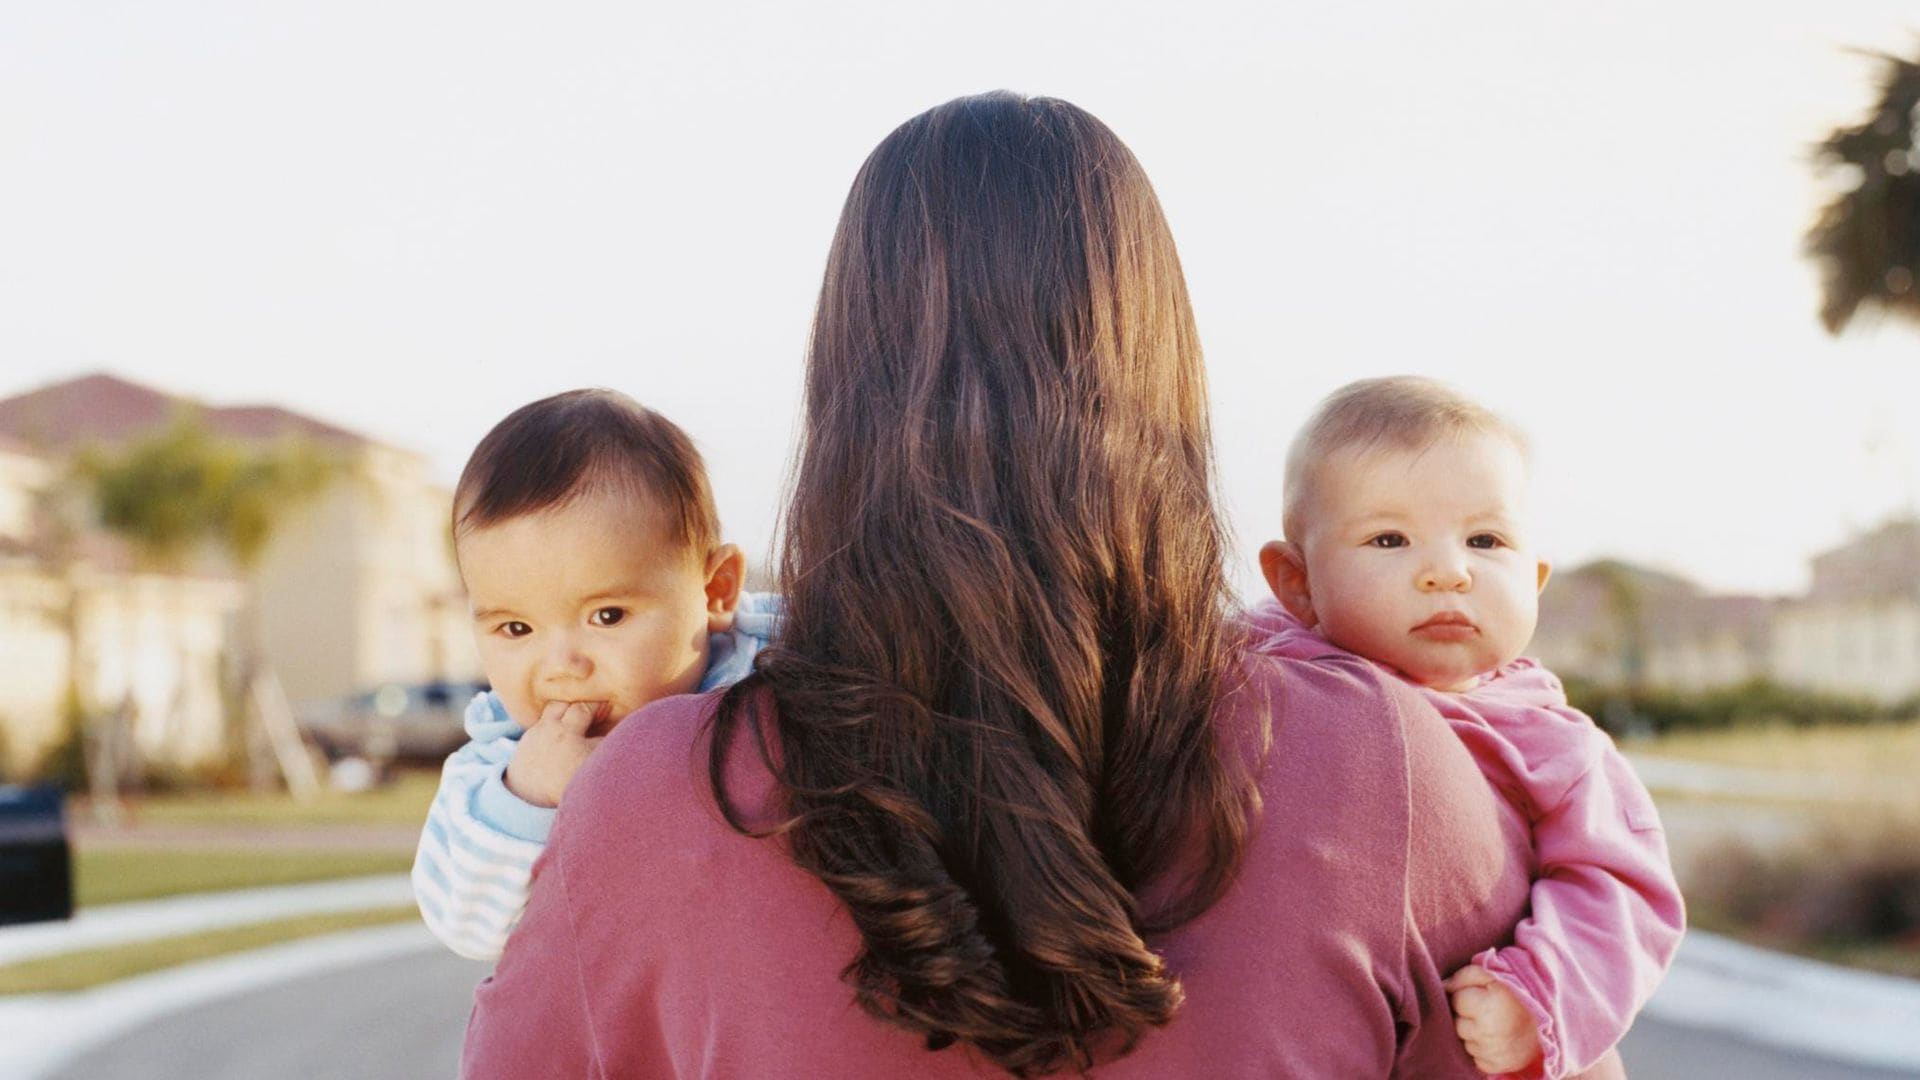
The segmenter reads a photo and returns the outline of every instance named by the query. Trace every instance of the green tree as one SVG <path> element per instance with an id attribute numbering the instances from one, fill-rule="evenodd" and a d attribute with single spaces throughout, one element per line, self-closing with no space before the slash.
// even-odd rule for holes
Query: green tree
<path id="1" fill-rule="evenodd" d="M 261 449 L 212 436 L 191 412 L 184 413 L 167 429 L 114 451 L 91 450 L 78 457 L 75 467 L 102 527 L 129 542 L 138 560 L 150 570 L 179 571 L 188 557 L 211 543 L 243 570 L 253 570 L 284 513 L 319 492 L 333 476 L 336 465 L 308 443 L 292 440 Z"/>
<path id="2" fill-rule="evenodd" d="M 1821 265 L 1823 276 L 1822 322 L 1830 333 L 1839 334 L 1864 306 L 1920 322 L 1920 165 L 1920 154 L 1915 147 L 1915 111 L 1920 102 L 1920 63 L 1878 53 L 1869 54 L 1883 64 L 1878 99 L 1859 123 L 1838 127 L 1815 147 L 1815 166 L 1822 174 L 1840 177 L 1851 184 L 1822 209 L 1805 237 L 1805 251 Z"/>

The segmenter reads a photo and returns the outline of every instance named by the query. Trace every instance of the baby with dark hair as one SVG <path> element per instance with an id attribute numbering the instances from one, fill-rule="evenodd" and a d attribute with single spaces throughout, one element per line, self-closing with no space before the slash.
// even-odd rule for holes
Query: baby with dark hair
<path id="1" fill-rule="evenodd" d="M 610 390 L 580 390 L 549 397 L 518 409 L 493 428 L 475 449 L 456 487 L 453 511 L 454 553 L 469 596 L 477 647 L 491 690 L 475 697 L 464 715 L 469 742 L 449 757 L 423 832 L 411 878 L 426 926 L 455 953 L 475 959 L 496 959 L 525 905 L 531 872 L 568 783 L 607 731 L 640 707 L 660 698 L 724 687 L 744 677 L 773 629 L 772 599 L 743 594 L 744 558 L 737 546 L 723 542 L 702 459 L 685 433 L 669 420 Z"/>

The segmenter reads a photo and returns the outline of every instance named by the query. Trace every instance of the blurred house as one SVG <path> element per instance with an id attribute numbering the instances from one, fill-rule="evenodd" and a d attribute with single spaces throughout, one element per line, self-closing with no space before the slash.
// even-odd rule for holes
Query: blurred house
<path id="1" fill-rule="evenodd" d="M 1920 694 L 1920 520 L 1908 518 L 1889 522 L 1851 542 L 1813 558 L 1809 593 L 1785 606 L 1777 617 L 1773 666 L 1780 681 L 1821 690 L 1859 694 L 1887 703 Z"/>
<path id="2" fill-rule="evenodd" d="M 335 697 L 384 683 L 474 677 L 478 674 L 464 599 L 446 535 L 451 493 L 432 482 L 425 458 L 277 406 L 194 406 L 197 419 L 214 435 L 257 444 L 298 437 L 345 462 L 344 472 L 317 497 L 290 509 L 252 571 L 215 564 L 210 579 L 131 573 L 130 565 L 78 550 L 75 572 L 125 583 L 113 604 L 101 601 L 80 635 L 83 655 L 97 657 L 99 686 L 88 698 L 96 705 L 116 699 L 111 687 L 133 687 L 137 696 L 174 681 L 157 674 L 163 665 L 104 643 L 151 633 L 198 646 L 216 609 L 216 654 L 250 635 L 294 703 Z M 71 455 L 86 446 L 111 447 L 165 428 L 191 402 L 103 373 L 66 381 L 0 401 L 0 464 L 0 527 L 29 518 L 35 483 L 45 485 Z M 0 657 L 39 655 L 65 647 L 62 631 L 15 616 L 11 609 L 0 629 Z M 171 630 L 145 613 L 147 602 L 176 614 Z M 194 720 L 216 740 L 221 729 L 217 718 Z M 96 536 L 68 547 L 100 546 Z M 14 542 L 26 560 L 25 536 Z M 23 597 L 36 586 L 18 585 Z"/>
<path id="3" fill-rule="evenodd" d="M 1711 595 L 1683 578 L 1612 560 L 1602 560 L 1554 577 L 1542 597 L 1539 630 L 1529 651 L 1561 674 L 1613 685 L 1633 684 L 1687 691 L 1732 685 L 1757 679 L 1830 694 L 1893 702 L 1920 695 L 1920 519 L 1894 520 L 1812 559 L 1811 585 L 1805 595 L 1781 599 Z"/>
<path id="4" fill-rule="evenodd" d="M 1562 675 L 1610 685 L 1646 685 L 1693 691 L 1766 677 L 1770 656 L 1770 615 L 1774 602 L 1760 597 L 1711 595 L 1679 576 L 1616 560 L 1600 560 L 1553 576 L 1541 598 L 1538 630 L 1528 651 Z"/>
<path id="5" fill-rule="evenodd" d="M 97 533 L 68 538 L 56 552 L 38 508 L 58 474 L 57 464 L 18 440 L 0 435 L 0 683 L 7 691 L 0 703 L 0 727 L 10 766 L 23 767 L 42 756 L 66 735 L 65 702 L 70 685 L 99 709 L 132 706 L 130 736 L 150 759 L 185 765 L 217 757 L 223 744 L 221 669 L 230 622 L 242 604 L 243 587 L 231 577 L 147 574 L 137 570 L 124 547 Z"/>
<path id="6" fill-rule="evenodd" d="M 1767 597 L 1696 593 L 1690 596 L 1669 598 L 1653 619 L 1645 671 L 1647 684 L 1685 691 L 1696 691 L 1778 677 L 1771 667 L 1776 629 L 1774 618 L 1780 602 Z"/>

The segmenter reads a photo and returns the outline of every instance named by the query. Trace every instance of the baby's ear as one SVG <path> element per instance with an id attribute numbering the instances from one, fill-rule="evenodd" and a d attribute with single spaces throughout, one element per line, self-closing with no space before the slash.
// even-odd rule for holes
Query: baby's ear
<path id="1" fill-rule="evenodd" d="M 709 555 L 705 567 L 706 582 L 705 589 L 709 633 L 726 633 L 732 629 L 736 610 L 742 593 L 745 571 L 744 554 L 735 544 L 722 544 Z"/>
<path id="2" fill-rule="evenodd" d="M 1550 577 L 1551 571 L 1551 564 L 1545 559 L 1537 561 L 1537 592 L 1543 591 Z"/>
<path id="3" fill-rule="evenodd" d="M 1284 540 L 1274 540 L 1263 545 L 1260 552 L 1260 562 L 1263 573 L 1274 596 L 1293 617 L 1309 628 L 1317 624 L 1312 602 L 1306 563 L 1300 545 Z"/>

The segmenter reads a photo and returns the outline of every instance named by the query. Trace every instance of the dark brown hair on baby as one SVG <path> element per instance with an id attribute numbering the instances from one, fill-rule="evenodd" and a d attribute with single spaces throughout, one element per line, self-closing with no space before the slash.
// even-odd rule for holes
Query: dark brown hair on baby
<path id="1" fill-rule="evenodd" d="M 702 557 L 720 543 L 720 527 L 703 460 L 685 432 L 673 422 L 620 393 L 604 389 L 581 389 L 554 395 L 518 408 L 493 427 L 473 451 L 457 483 L 451 523 L 456 540 L 469 531 L 560 506 L 586 494 L 609 494 L 657 509 L 671 539 Z"/>

